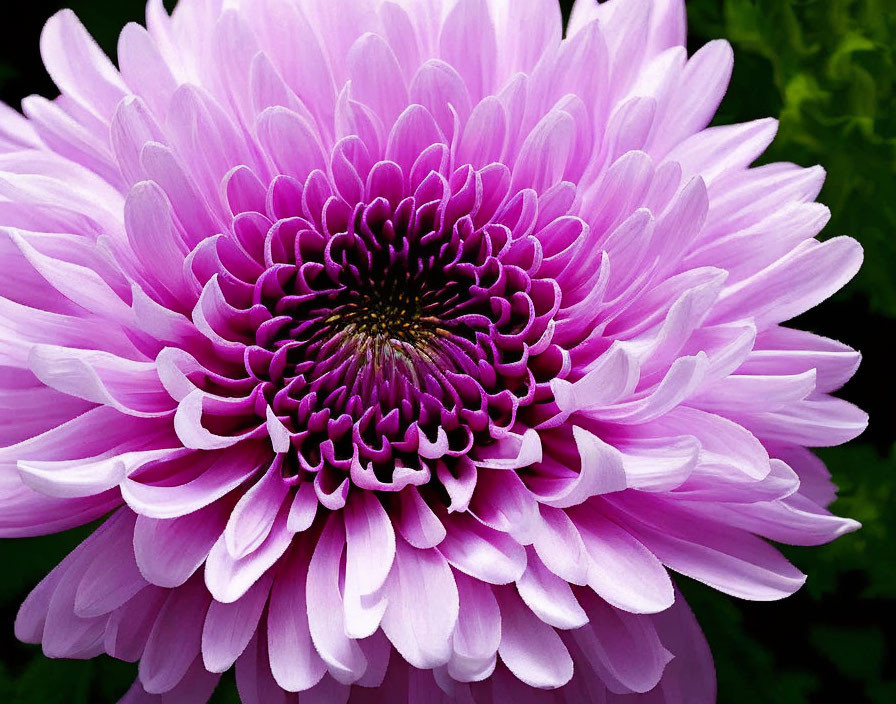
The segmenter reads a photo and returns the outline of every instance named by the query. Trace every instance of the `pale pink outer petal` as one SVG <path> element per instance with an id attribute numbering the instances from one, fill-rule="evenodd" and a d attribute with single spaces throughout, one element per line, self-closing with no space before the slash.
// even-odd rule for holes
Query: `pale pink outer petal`
<path id="1" fill-rule="evenodd" d="M 385 587 L 388 603 L 382 624 L 383 630 L 398 652 L 413 666 L 425 669 L 443 665 L 451 658 L 451 636 L 458 619 L 459 603 L 458 590 L 449 564 L 436 549 L 418 550 L 400 539 L 396 542 L 396 558 Z"/>

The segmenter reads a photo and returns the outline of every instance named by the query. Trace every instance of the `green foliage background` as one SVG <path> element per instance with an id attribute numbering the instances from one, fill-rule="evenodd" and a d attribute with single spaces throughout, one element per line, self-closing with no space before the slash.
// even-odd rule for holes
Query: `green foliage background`
<path id="1" fill-rule="evenodd" d="M 720 704 L 896 703 L 896 636 L 891 624 L 896 622 L 896 465 L 891 398 L 895 390 L 892 351 L 896 331 L 896 0 L 689 0 L 688 7 L 692 49 L 715 37 L 726 37 L 735 47 L 736 63 L 732 85 L 716 120 L 726 124 L 774 114 L 781 119 L 779 136 L 764 160 L 824 165 L 830 174 L 821 198 L 834 212 L 825 235 L 850 234 L 863 242 L 867 262 L 856 280 L 833 300 L 799 320 L 799 326 L 848 342 L 865 353 L 863 368 L 842 394 L 871 412 L 872 425 L 860 441 L 821 453 L 842 489 L 834 510 L 862 521 L 865 529 L 822 548 L 785 550 L 809 576 L 808 586 L 792 599 L 770 605 L 738 602 L 691 582 L 682 585 L 712 644 L 719 676 Z M 0 702 L 7 704 L 100 704 L 117 701 L 134 677 L 134 667 L 105 658 L 89 662 L 47 661 L 35 647 L 18 645 L 11 632 L 17 605 L 40 578 L 89 531 L 81 530 L 58 536 L 0 543 Z M 60 6 L 72 6 L 104 47 L 113 55 L 118 31 L 126 21 L 141 19 L 143 0 L 34 0 L 24 5 L 6 0 L 0 5 L 0 98 L 14 106 L 27 93 L 56 94 L 39 64 L 37 42 L 42 22 Z M 216 702 L 238 703 L 233 682 L 227 678 L 214 697 Z"/>

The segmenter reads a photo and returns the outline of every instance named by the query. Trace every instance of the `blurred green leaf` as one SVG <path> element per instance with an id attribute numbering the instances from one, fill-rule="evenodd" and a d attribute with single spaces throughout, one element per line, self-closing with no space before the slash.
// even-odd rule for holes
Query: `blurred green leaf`
<path id="1" fill-rule="evenodd" d="M 840 488 L 839 497 L 832 510 L 839 515 L 849 516 L 862 523 L 862 529 L 821 548 L 789 548 L 788 552 L 802 568 L 812 576 L 805 587 L 813 597 L 820 598 L 835 591 L 839 574 L 850 571 L 862 571 L 867 578 L 868 586 L 863 591 L 864 598 L 896 597 L 896 561 L 893 556 L 893 538 L 896 534 L 896 457 L 896 450 L 887 458 L 881 458 L 874 448 L 864 444 L 853 444 L 841 447 L 824 449 L 818 453 L 832 471 L 834 480 Z"/>
<path id="2" fill-rule="evenodd" d="M 697 617 L 712 648 L 719 684 L 719 700 L 721 704 L 808 704 L 812 702 L 811 695 L 819 690 L 818 676 L 810 672 L 802 672 L 788 667 L 772 648 L 761 642 L 747 630 L 744 615 L 737 600 L 720 594 L 699 583 L 679 578 L 677 582 Z"/>
<path id="3" fill-rule="evenodd" d="M 0 541 L 0 564 L 4 565 L 3 577 L 0 581 L 0 604 L 8 604 L 15 598 L 27 593 L 35 585 L 70 551 L 91 532 L 92 527 L 88 526 L 83 528 L 60 534 L 33 538 Z"/>
<path id="4" fill-rule="evenodd" d="M 861 629 L 820 626 L 813 629 L 810 637 L 816 648 L 827 656 L 833 666 L 849 677 L 864 681 L 880 680 L 885 646 L 883 635 L 878 629 L 866 628 Z"/>
<path id="5" fill-rule="evenodd" d="M 45 704 L 88 704 L 88 697 L 93 671 L 93 662 L 84 663 L 77 661 L 55 660 L 39 657 L 33 659 L 17 681 L 12 702 L 41 702 Z"/>
<path id="6" fill-rule="evenodd" d="M 701 37 L 724 36 L 732 42 L 737 53 L 733 85 L 719 114 L 720 121 L 731 122 L 731 118 L 750 119 L 759 115 L 777 115 L 781 121 L 778 137 L 763 161 L 793 161 L 805 165 L 821 163 L 829 173 L 821 198 L 834 212 L 828 234 L 848 234 L 860 240 L 867 250 L 866 264 L 855 282 L 843 296 L 865 295 L 876 311 L 896 317 L 896 284 L 891 272 L 896 255 L 896 91 L 896 1 L 887 0 L 697 0 L 688 4 L 691 29 Z M 764 64 L 776 88 L 775 94 L 769 94 L 758 64 Z"/>

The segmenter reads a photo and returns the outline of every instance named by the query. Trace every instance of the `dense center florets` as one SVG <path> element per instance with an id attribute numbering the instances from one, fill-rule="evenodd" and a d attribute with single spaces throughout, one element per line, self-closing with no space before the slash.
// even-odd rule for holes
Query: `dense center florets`
<path id="1" fill-rule="evenodd" d="M 525 230 L 516 233 L 512 220 L 520 221 L 520 205 L 508 205 L 507 183 L 496 193 L 485 193 L 482 174 L 464 166 L 447 179 L 435 171 L 410 193 L 375 194 L 352 206 L 337 195 L 326 199 L 318 218 L 310 211 L 297 183 L 292 199 L 284 196 L 283 180 L 272 186 L 273 200 L 280 199 L 282 212 L 265 237 L 263 270 L 254 279 L 250 293 L 218 276 L 226 299 L 254 331 L 245 352 L 245 366 L 258 393 L 290 441 L 284 471 L 289 475 L 330 476 L 325 485 L 338 485 L 345 474 L 366 488 L 397 490 L 408 484 L 425 485 L 441 471 L 457 476 L 473 448 L 487 446 L 511 432 L 522 413 L 560 372 L 561 357 L 551 345 L 553 320 L 561 304 L 560 286 L 541 272 L 544 255 L 540 241 Z M 297 206 L 291 214 L 283 203 L 292 200 Z"/>
<path id="2" fill-rule="evenodd" d="M 341 327 L 341 334 L 354 341 L 362 355 L 369 349 L 375 364 L 394 354 L 400 357 L 424 347 L 430 339 L 440 332 L 438 318 L 424 315 L 417 295 L 406 288 L 403 283 L 390 280 L 382 287 L 359 291 L 346 303 L 337 307 L 331 316 L 326 319 L 326 324 Z"/>

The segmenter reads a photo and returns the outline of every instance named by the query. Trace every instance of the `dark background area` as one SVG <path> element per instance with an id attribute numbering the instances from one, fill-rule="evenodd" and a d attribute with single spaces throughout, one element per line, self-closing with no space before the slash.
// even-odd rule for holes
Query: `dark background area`
<path id="1" fill-rule="evenodd" d="M 718 36 L 728 39 L 736 49 L 733 82 L 716 122 L 733 123 L 770 115 L 781 118 L 779 137 L 763 160 L 823 165 L 830 175 L 820 199 L 832 208 L 834 218 L 822 237 L 849 233 L 865 246 L 866 263 L 858 278 L 837 296 L 793 324 L 848 343 L 864 352 L 863 366 L 841 394 L 871 413 L 871 426 L 863 437 L 845 447 L 819 451 L 842 490 L 834 511 L 861 520 L 864 529 L 821 548 L 784 548 L 788 556 L 810 577 L 805 588 L 792 598 L 772 604 L 740 602 L 688 581 L 682 586 L 709 638 L 719 675 L 719 704 L 896 703 L 896 565 L 896 466 L 893 403 L 896 335 L 896 17 L 896 0 L 690 0 L 688 4 L 691 50 Z M 87 662 L 50 661 L 36 647 L 17 644 L 11 629 L 19 603 L 39 580 L 90 531 L 83 529 L 56 536 L 0 542 L 0 701 L 4 704 L 100 704 L 117 701 L 135 676 L 135 666 L 103 658 Z M 43 22 L 60 7 L 71 7 L 113 58 L 118 33 L 127 21 L 142 21 L 143 0 L 34 0 L 26 2 L 0 1 L 0 99 L 16 107 L 26 94 L 57 94 L 39 60 L 38 39 Z M 215 695 L 214 702 L 238 703 L 230 675 Z"/>

